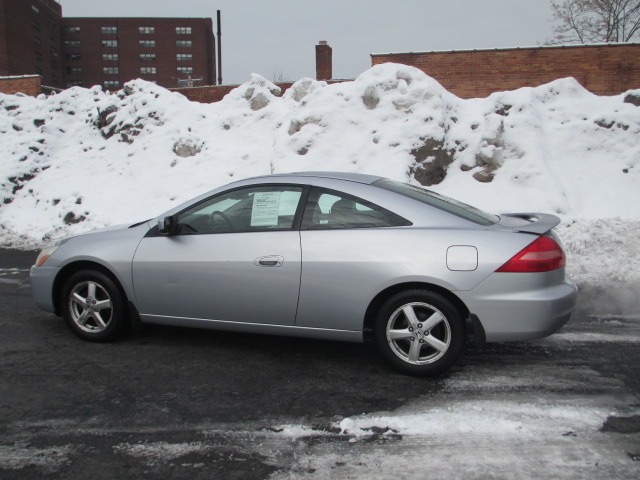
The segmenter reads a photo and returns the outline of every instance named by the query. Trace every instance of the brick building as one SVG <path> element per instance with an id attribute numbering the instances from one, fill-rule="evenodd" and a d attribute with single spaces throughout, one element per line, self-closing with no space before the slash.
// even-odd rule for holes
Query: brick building
<path id="1" fill-rule="evenodd" d="M 44 86 L 63 88 L 76 85 L 88 87 L 97 84 L 112 90 L 135 78 L 143 78 L 166 87 L 178 87 L 179 81 L 200 78 L 202 84 L 215 84 L 215 42 L 211 18 L 63 18 L 61 5 L 53 0 L 0 0 L 0 76 L 17 76 L 40 75 Z"/>
<path id="2" fill-rule="evenodd" d="M 527 86 L 538 86 L 560 78 L 573 77 L 591 92 L 601 95 L 615 95 L 631 89 L 640 88 L 640 44 L 613 44 L 479 50 L 405 53 L 371 54 L 372 66 L 387 62 L 400 63 L 417 67 L 440 82 L 447 90 L 463 98 L 484 97 L 496 91 L 511 90 Z"/>
<path id="3" fill-rule="evenodd" d="M 142 78 L 166 87 L 178 87 L 178 81 L 193 78 L 200 78 L 203 84 L 215 84 L 215 58 L 212 20 L 207 18 L 62 18 L 62 34 L 64 54 L 64 70 L 65 86 L 89 86 L 98 84 L 110 89 L 117 89 L 130 79 Z"/>
<path id="4" fill-rule="evenodd" d="M 62 45 L 60 34 L 61 30 L 62 12 L 60 4 L 52 0 L 0 0 L 0 76 L 5 75 L 18 76 L 23 75 L 36 74 L 41 76 L 43 84 L 55 87 L 60 87 L 64 85 Z"/>

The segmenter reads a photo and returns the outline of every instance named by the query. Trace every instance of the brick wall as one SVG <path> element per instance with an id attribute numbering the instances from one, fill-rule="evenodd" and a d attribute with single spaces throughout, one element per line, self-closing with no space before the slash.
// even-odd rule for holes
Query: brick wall
<path id="1" fill-rule="evenodd" d="M 202 103 L 214 103 L 221 100 L 232 90 L 238 87 L 238 85 L 223 85 L 219 86 L 207 86 L 195 87 L 173 88 L 169 90 L 180 93 L 185 96 L 191 101 Z M 292 83 L 288 82 L 284 83 L 276 83 L 281 89 L 281 95 L 289 88 L 291 87 Z"/>
<path id="2" fill-rule="evenodd" d="M 238 85 L 223 85 L 219 86 L 207 86 L 195 87 L 173 88 L 169 90 L 180 93 L 187 97 L 189 100 L 201 103 L 214 103 L 221 100 L 232 90 L 238 87 Z M 280 87 L 281 91 L 280 96 L 284 94 L 286 90 L 290 88 L 293 84 L 292 82 L 277 82 L 276 85 Z M 340 83 L 348 80 L 329 80 L 328 84 Z"/>
<path id="3" fill-rule="evenodd" d="M 538 86 L 559 78 L 573 77 L 587 89 L 598 95 L 615 95 L 631 89 L 640 88 L 640 44 L 617 44 L 611 45 L 551 47 L 487 50 L 390 54 L 371 54 L 372 65 L 390 62 L 401 63 L 417 67 L 440 82 L 447 90 L 463 98 L 485 97 L 493 92 L 515 89 L 526 86 Z"/>
<path id="4" fill-rule="evenodd" d="M 11 77 L 0 77 L 0 93 L 11 94 L 21 93 L 32 96 L 38 96 L 41 92 L 41 77 L 36 75 L 37 76 Z"/>

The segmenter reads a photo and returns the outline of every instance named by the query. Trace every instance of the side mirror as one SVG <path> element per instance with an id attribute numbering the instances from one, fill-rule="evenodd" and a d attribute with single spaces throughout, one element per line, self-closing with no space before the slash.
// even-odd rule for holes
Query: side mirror
<path id="1" fill-rule="evenodd" d="M 175 217 L 171 216 L 166 216 L 168 217 L 163 217 L 158 220 L 158 230 L 161 235 L 172 235 L 176 233 L 177 224 L 175 220 Z"/>

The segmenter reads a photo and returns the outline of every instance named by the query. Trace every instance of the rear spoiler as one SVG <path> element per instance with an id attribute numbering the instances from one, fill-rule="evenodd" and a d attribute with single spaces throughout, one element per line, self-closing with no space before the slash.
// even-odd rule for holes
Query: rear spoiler
<path id="1" fill-rule="evenodd" d="M 554 215 L 542 213 L 511 213 L 509 214 L 503 214 L 503 216 L 525 220 L 531 222 L 531 223 L 520 226 L 514 228 L 515 231 L 531 233 L 542 235 L 548 232 L 561 223 L 560 218 Z"/>

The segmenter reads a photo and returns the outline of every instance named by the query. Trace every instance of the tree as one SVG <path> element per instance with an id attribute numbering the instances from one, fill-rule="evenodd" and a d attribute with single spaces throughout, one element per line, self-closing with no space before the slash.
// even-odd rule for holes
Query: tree
<path id="1" fill-rule="evenodd" d="M 550 2 L 553 13 L 552 22 L 554 23 L 553 36 L 544 42 L 551 45 L 566 44 L 591 43 L 629 42 L 640 36 L 640 0 L 551 0 Z"/>

